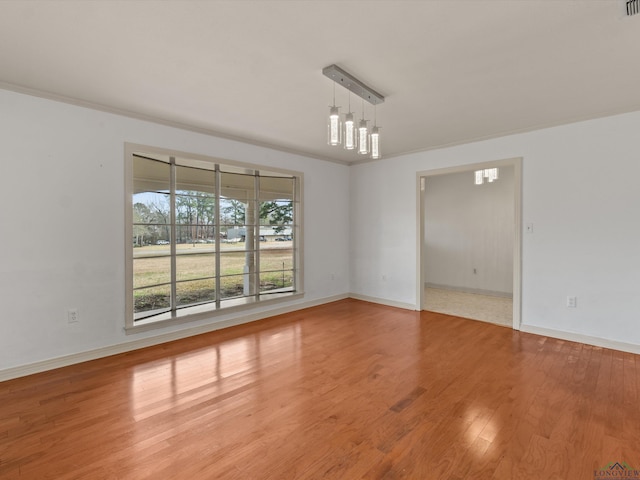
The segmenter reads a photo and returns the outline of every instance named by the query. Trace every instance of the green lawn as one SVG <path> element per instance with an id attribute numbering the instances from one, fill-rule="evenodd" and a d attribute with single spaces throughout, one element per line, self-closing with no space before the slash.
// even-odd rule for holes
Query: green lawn
<path id="1" fill-rule="evenodd" d="M 215 263 L 214 246 L 210 244 L 184 244 L 177 247 L 176 271 L 178 305 L 184 305 L 215 300 L 215 271 Z M 169 247 L 164 244 L 134 248 L 134 288 L 147 287 L 134 292 L 135 311 L 138 312 L 169 307 L 170 286 L 157 284 L 169 283 L 170 257 L 163 256 L 169 254 Z M 270 244 L 260 243 L 260 291 L 264 291 L 293 286 L 293 252 L 291 242 L 275 242 Z M 243 251 L 244 244 L 221 244 L 221 299 L 243 295 L 244 271 L 247 253 Z"/>

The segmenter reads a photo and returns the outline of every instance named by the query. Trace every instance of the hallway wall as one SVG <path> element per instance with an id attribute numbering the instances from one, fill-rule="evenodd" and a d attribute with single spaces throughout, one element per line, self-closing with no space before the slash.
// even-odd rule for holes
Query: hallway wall
<path id="1" fill-rule="evenodd" d="M 424 197 L 425 231 L 424 260 L 424 278 L 427 285 L 450 288 L 470 292 L 481 292 L 510 296 L 513 292 L 514 193 L 514 176 L 513 167 L 500 167 L 498 181 L 475 186 L 473 171 L 427 176 Z"/>

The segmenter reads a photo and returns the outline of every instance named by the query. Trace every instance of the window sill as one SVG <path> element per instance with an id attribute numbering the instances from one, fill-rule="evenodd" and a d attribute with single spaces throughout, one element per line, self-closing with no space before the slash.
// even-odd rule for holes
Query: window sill
<path id="1" fill-rule="evenodd" d="M 258 307 L 273 305 L 287 302 L 304 297 L 304 292 L 286 293 L 269 295 L 267 299 L 256 300 L 255 297 L 247 297 L 227 300 L 223 303 L 225 306 L 219 309 L 211 309 L 211 304 L 196 306 L 174 312 L 169 312 L 138 321 L 133 325 L 124 327 L 127 335 L 165 328 L 171 326 L 186 324 L 201 320 L 210 319 L 226 315 L 254 310 Z"/>

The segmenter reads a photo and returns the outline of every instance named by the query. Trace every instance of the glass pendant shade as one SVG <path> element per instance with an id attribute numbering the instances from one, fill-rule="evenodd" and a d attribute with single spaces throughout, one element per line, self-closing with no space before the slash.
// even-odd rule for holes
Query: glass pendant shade
<path id="1" fill-rule="evenodd" d="M 358 154 L 365 155 L 369 153 L 369 139 L 367 125 L 367 121 L 363 119 L 359 122 L 358 133 Z"/>
<path id="2" fill-rule="evenodd" d="M 341 144 L 341 139 L 342 131 L 341 124 L 339 116 L 338 107 L 334 106 L 330 107 L 330 112 L 328 126 L 328 144 L 332 146 L 336 146 Z"/>
<path id="3" fill-rule="evenodd" d="M 375 124 L 372 129 L 370 137 L 371 157 L 373 159 L 379 159 L 381 156 L 380 149 L 380 145 L 379 128 Z"/>
<path id="4" fill-rule="evenodd" d="M 357 144 L 357 138 L 356 134 L 357 130 L 355 126 L 354 118 L 353 113 L 349 112 L 345 117 L 344 126 L 344 136 L 343 134 L 344 142 L 344 148 L 348 150 L 352 150 L 356 148 Z"/>

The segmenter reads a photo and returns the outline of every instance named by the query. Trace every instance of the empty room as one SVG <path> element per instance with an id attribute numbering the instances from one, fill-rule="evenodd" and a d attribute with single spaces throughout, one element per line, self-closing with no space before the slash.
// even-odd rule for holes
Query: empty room
<path id="1" fill-rule="evenodd" d="M 5 309 L 0 319 L 0 479 L 441 480 L 640 479 L 640 193 L 640 0 L 362 0 L 132 1 L 0 0 L 0 150 L 3 182 L 0 191 L 0 295 Z"/>

